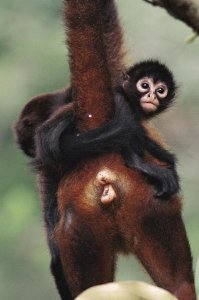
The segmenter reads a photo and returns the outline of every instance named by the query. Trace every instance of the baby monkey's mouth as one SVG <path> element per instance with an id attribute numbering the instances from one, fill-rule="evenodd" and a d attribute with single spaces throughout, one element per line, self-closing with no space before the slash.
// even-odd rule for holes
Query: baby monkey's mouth
<path id="1" fill-rule="evenodd" d="M 157 109 L 159 105 L 159 102 L 155 94 L 153 93 L 148 93 L 146 94 L 141 97 L 140 104 L 142 108 L 146 113 L 155 112 Z"/>
<path id="2" fill-rule="evenodd" d="M 141 101 L 141 106 L 145 112 L 155 112 L 157 110 L 158 106 L 158 105 L 157 103 L 153 101 L 152 101 L 145 100 Z"/>

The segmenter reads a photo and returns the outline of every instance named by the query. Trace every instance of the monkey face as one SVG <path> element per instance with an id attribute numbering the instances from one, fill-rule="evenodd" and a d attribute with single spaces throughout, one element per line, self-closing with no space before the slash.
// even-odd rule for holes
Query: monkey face
<path id="1" fill-rule="evenodd" d="M 163 82 L 160 81 L 155 83 L 153 79 L 153 78 L 148 77 L 144 77 L 137 82 L 136 87 L 138 91 L 140 94 L 140 104 L 142 108 L 145 113 L 153 113 L 157 110 L 159 106 L 161 101 L 164 101 L 168 94 L 168 90 L 167 85 Z"/>
<path id="2" fill-rule="evenodd" d="M 142 117 L 147 118 L 151 117 L 163 111 L 171 105 L 175 98 L 176 89 L 176 85 L 172 74 L 168 68 L 164 65 L 157 61 L 150 60 L 144 61 L 133 66 L 129 69 L 125 75 L 123 83 L 123 90 L 127 97 L 132 107 L 132 108 L 136 110 L 136 114 Z"/>

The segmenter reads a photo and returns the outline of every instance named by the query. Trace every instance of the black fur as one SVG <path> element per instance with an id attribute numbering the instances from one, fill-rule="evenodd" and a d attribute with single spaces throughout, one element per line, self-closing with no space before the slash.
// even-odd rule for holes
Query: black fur
<path id="1" fill-rule="evenodd" d="M 37 154 L 33 162 L 38 170 L 44 170 L 53 171 L 54 166 L 59 164 L 65 171 L 74 167 L 82 160 L 88 159 L 94 155 L 99 155 L 104 153 L 113 151 L 120 152 L 123 147 L 128 144 L 131 136 L 136 130 L 135 125 L 134 127 L 132 112 L 127 102 L 119 97 L 115 97 L 115 114 L 114 118 L 101 127 L 89 131 L 84 133 L 78 133 L 75 129 L 73 124 L 74 116 L 73 114 L 67 117 L 62 112 L 54 117 L 51 118 L 42 125 L 37 131 L 35 139 L 35 143 L 37 146 Z"/>
<path id="2" fill-rule="evenodd" d="M 49 247 L 51 258 L 50 267 L 52 274 L 54 277 L 56 286 L 59 293 L 62 299 L 67 300 L 72 300 L 73 298 L 67 285 L 64 274 L 62 266 L 58 247 L 57 246 L 54 235 L 54 231 L 59 218 L 58 216 L 57 201 L 57 188 L 60 181 L 60 177 L 56 174 L 49 174 L 46 172 L 42 172 L 39 174 L 40 188 L 40 193 L 43 206 L 43 215 L 46 227 L 48 245 Z"/>
<path id="3" fill-rule="evenodd" d="M 176 84 L 172 74 L 166 66 L 155 60 L 147 60 L 135 65 L 128 70 L 126 79 L 128 83 L 124 88 L 119 87 L 120 95 L 128 101 L 131 105 L 134 117 L 134 126 L 138 128 L 136 134 L 131 136 L 131 139 L 127 148 L 123 150 L 123 154 L 127 166 L 131 168 L 134 167 L 138 169 L 142 172 L 154 182 L 158 191 L 156 195 L 161 198 L 170 196 L 178 192 L 180 188 L 179 183 L 179 178 L 176 171 L 176 160 L 174 155 L 159 145 L 149 137 L 140 122 L 145 119 L 151 118 L 167 109 L 174 101 L 176 92 Z M 140 105 L 141 93 L 137 90 L 136 85 L 139 80 L 146 77 L 149 77 L 153 79 L 154 83 L 160 82 L 160 81 L 165 83 L 168 89 L 168 93 L 164 100 L 159 100 L 159 106 L 156 111 L 148 114 L 145 113 Z M 143 160 L 144 151 L 146 151 L 159 160 L 168 164 L 168 168 L 164 167 L 160 167 L 156 164 L 149 163 Z"/>
<path id="4" fill-rule="evenodd" d="M 146 175 L 149 179 L 156 187 L 157 191 L 156 196 L 162 198 L 166 198 L 174 194 L 178 193 L 180 188 L 179 183 L 179 178 L 176 171 L 176 160 L 174 155 L 169 152 L 147 136 L 146 132 L 142 126 L 137 130 L 136 134 L 131 136 L 131 139 L 128 147 L 123 149 L 123 155 L 125 159 L 126 165 L 131 168 L 135 168 L 139 170 Z M 159 160 L 168 164 L 168 167 L 162 167 L 152 163 L 146 162 L 144 159 L 144 149 L 153 156 Z"/>

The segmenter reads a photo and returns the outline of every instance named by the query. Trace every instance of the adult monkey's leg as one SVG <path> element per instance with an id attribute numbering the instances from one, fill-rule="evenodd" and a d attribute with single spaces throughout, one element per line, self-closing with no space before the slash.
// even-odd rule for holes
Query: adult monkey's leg
<path id="1" fill-rule="evenodd" d="M 55 227 L 58 222 L 57 198 L 57 191 L 58 183 L 56 177 L 48 176 L 45 174 L 39 174 L 38 178 L 40 185 L 40 196 L 42 201 L 43 209 L 43 216 L 45 224 L 46 230 L 47 239 L 51 257 L 50 268 L 55 281 L 55 283 L 61 299 L 64 300 L 73 300 L 68 284 L 65 279 L 63 267 L 61 261 L 59 249 L 55 239 L 55 235 L 54 231 Z"/>
<path id="2" fill-rule="evenodd" d="M 192 258 L 184 226 L 179 212 L 161 215 L 157 213 L 155 216 L 144 217 L 137 225 L 135 236 L 135 241 L 134 252 L 140 260 L 154 281 L 158 286 L 168 290 L 176 296 L 180 300 L 195 300 L 196 296 L 194 286 L 194 281 L 192 269 Z"/>
<path id="3" fill-rule="evenodd" d="M 88 210 L 88 215 L 84 212 L 83 214 L 79 213 L 77 207 L 69 206 L 65 210 L 65 217 L 60 222 L 56 231 L 56 236 L 58 245 L 59 243 L 62 262 L 65 272 L 65 276 L 73 296 L 73 298 L 89 287 L 110 282 L 114 280 L 115 258 L 115 252 L 113 246 L 113 241 L 111 236 L 111 232 L 107 227 L 107 221 L 99 210 L 94 216 Z M 103 223 L 100 227 L 100 232 L 96 220 L 96 219 Z"/>

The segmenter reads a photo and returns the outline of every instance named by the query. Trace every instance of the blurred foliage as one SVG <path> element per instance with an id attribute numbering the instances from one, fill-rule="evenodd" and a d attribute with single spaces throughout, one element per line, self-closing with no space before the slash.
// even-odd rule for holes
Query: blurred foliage
<path id="1" fill-rule="evenodd" d="M 8 300 L 59 299 L 55 289 L 53 281 L 48 268 L 49 258 L 41 215 L 41 209 L 36 188 L 36 180 L 27 165 L 28 161 L 16 147 L 11 129 L 23 106 L 30 98 L 41 93 L 59 88 L 69 83 L 69 74 L 67 62 L 67 52 L 64 43 L 65 38 L 64 29 L 61 17 L 61 1 L 45 0 L 41 1 L 19 0 L 2 0 L 0 4 L 0 72 L 1 109 L 0 126 L 0 196 L 1 201 L 0 220 L 0 299 Z M 199 194 L 199 159 L 198 155 L 199 143 L 199 124 L 198 120 L 199 112 L 198 86 L 199 70 L 198 64 L 199 48 L 199 39 L 190 45 L 184 44 L 184 38 L 190 34 L 190 29 L 180 22 L 171 18 L 162 9 L 154 8 L 139 0 L 118 0 L 122 22 L 126 36 L 128 51 L 135 61 L 149 57 L 158 58 L 167 63 L 174 70 L 179 86 L 179 96 L 174 109 L 163 115 L 158 123 L 158 127 L 162 130 L 173 150 L 177 153 L 179 160 L 179 170 L 182 180 L 182 192 L 184 199 L 184 217 L 192 249 L 195 267 L 199 251 L 199 239 L 198 234 L 199 220 L 198 215 L 199 203 L 197 198 Z M 131 279 L 151 281 L 133 258 L 119 258 L 117 280 L 127 280 Z M 199 289 L 199 278 L 197 284 Z"/>

